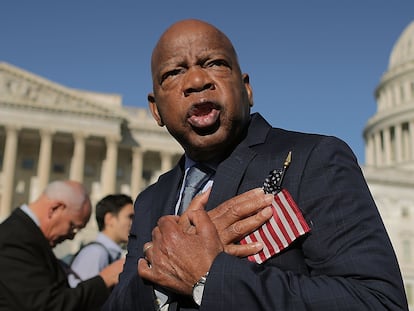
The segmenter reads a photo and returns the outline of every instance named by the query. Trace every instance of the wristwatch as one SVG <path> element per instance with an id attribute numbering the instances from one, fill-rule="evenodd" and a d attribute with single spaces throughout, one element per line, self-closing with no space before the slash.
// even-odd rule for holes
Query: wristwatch
<path id="1" fill-rule="evenodd" d="M 200 306 L 202 301 L 203 293 L 205 284 L 207 279 L 208 273 L 208 272 L 198 280 L 193 287 L 192 293 L 193 299 L 198 306 Z"/>

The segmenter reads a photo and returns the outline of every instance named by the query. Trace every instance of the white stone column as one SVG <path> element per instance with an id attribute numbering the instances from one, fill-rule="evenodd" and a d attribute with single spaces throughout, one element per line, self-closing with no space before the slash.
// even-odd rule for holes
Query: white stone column
<path id="1" fill-rule="evenodd" d="M 41 129 L 40 132 L 41 141 L 40 146 L 39 157 L 37 169 L 38 185 L 38 192 L 42 192 L 48 184 L 50 176 L 51 159 L 52 151 L 52 140 L 54 131 L 50 129 Z M 38 196 L 41 193 L 37 193 Z"/>
<path id="2" fill-rule="evenodd" d="M 382 154 L 383 152 L 381 146 L 382 146 L 381 139 L 381 132 L 379 131 L 374 134 L 375 146 L 375 165 L 378 167 L 383 165 L 382 160 Z"/>
<path id="3" fill-rule="evenodd" d="M 368 135 L 366 140 L 365 151 L 365 157 L 366 157 L 365 161 L 367 166 L 370 166 L 375 164 L 374 153 L 374 148 L 375 144 L 373 135 Z"/>
<path id="4" fill-rule="evenodd" d="M 132 150 L 132 162 L 131 183 L 131 195 L 134 199 L 136 196 L 141 190 L 142 185 L 143 165 L 143 152 L 142 148 L 138 147 L 133 147 Z"/>
<path id="5" fill-rule="evenodd" d="M 166 172 L 172 168 L 172 154 L 168 152 L 164 151 L 162 151 L 160 152 L 161 162 L 161 173 L 162 173 Z"/>
<path id="6" fill-rule="evenodd" d="M 116 188 L 116 179 L 117 165 L 118 145 L 119 137 L 106 137 L 106 157 L 103 163 L 103 167 L 101 179 L 102 190 L 101 197 L 115 192 Z"/>
<path id="7" fill-rule="evenodd" d="M 395 159 L 396 163 L 401 163 L 403 160 L 403 152 L 402 129 L 402 125 L 400 124 L 396 124 L 395 127 Z"/>
<path id="8" fill-rule="evenodd" d="M 70 170 L 70 174 L 69 176 L 71 180 L 74 180 L 79 182 L 83 182 L 84 173 L 85 153 L 85 139 L 86 135 L 82 132 L 77 132 L 73 134 L 74 142 L 74 149 L 72 157 L 71 165 Z"/>
<path id="9" fill-rule="evenodd" d="M 3 189 L 1 197 L 0 214 L 0 222 L 4 219 L 11 213 L 12 207 L 13 194 L 14 182 L 14 177 L 16 164 L 16 160 L 18 145 L 18 133 L 20 128 L 16 126 L 7 125 L 6 128 L 6 138 L 4 156 L 3 161 L 2 174 L 3 178 L 2 182 L 3 186 Z"/>
<path id="10" fill-rule="evenodd" d="M 384 164 L 386 165 L 390 165 L 392 162 L 391 151 L 392 153 L 391 139 L 390 132 L 390 128 L 385 128 L 383 131 L 384 149 Z"/>

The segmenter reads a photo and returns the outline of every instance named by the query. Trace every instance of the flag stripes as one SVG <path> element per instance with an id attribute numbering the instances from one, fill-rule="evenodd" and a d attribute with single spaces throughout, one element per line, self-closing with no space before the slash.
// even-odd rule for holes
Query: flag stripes
<path id="1" fill-rule="evenodd" d="M 272 202 L 273 216 L 257 230 L 247 236 L 240 241 L 241 244 L 245 244 L 259 241 L 263 243 L 264 247 L 262 251 L 257 254 L 248 257 L 249 260 L 260 264 L 281 251 L 291 244 L 294 240 L 310 231 L 310 229 L 307 223 L 298 207 L 289 193 L 286 189 L 283 189 L 275 195 Z"/>

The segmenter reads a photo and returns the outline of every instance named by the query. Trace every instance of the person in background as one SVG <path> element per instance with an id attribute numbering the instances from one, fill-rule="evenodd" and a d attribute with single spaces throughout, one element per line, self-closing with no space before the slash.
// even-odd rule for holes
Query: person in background
<path id="1" fill-rule="evenodd" d="M 95 214 L 98 227 L 99 233 L 94 241 L 82 247 L 73 259 L 70 267 L 78 278 L 69 278 L 70 285 L 74 287 L 78 284 L 80 280 L 85 280 L 98 275 L 100 271 L 113 262 L 121 257 L 123 251 L 121 246 L 128 241 L 128 237 L 134 215 L 133 204 L 131 197 L 124 194 L 111 194 L 100 200 L 96 205 Z"/>
<path id="2" fill-rule="evenodd" d="M 91 214 L 91 205 L 89 197 L 83 185 L 74 181 L 65 180 L 51 182 L 37 200 L 27 205 L 25 204 L 14 210 L 12 214 L 0 225 L 0 310 L 33 311 L 99 310 L 102 305 L 109 295 L 111 289 L 118 281 L 118 277 L 123 265 L 123 260 L 103 270 L 93 278 L 82 282 L 74 289 L 69 286 L 65 272 L 59 261 L 53 253 L 52 248 L 67 239 L 73 239 L 77 232 L 86 226 Z"/>
<path id="3" fill-rule="evenodd" d="M 180 162 L 170 171 L 160 176 L 157 182 L 140 193 L 135 202 L 135 216 L 128 243 L 128 253 L 120 280 L 102 310 L 202 310 L 206 311 L 233 310 L 299 311 L 306 310 L 330 311 L 369 310 L 408 310 L 401 274 L 392 246 L 360 168 L 352 151 L 342 140 L 331 136 L 295 132 L 273 127 L 258 113 L 251 113 L 253 93 L 248 74 L 241 71 L 235 49 L 227 36 L 213 25 L 199 20 L 190 19 L 176 22 L 162 34 L 153 51 L 151 61 L 153 90 L 148 96 L 150 110 L 159 126 L 165 126 L 186 152 Z M 180 207 L 191 186 L 197 189 L 203 176 L 208 176 L 209 190 L 195 197 L 186 211 Z M 238 241 L 254 241 L 253 236 L 262 238 L 262 248 L 243 255 L 235 251 Z M 273 215 L 268 223 L 251 233 L 245 225 L 246 221 L 267 215 L 270 204 Z M 280 244 L 281 251 L 267 254 L 262 251 L 270 248 L 267 240 Z M 249 38 L 249 20 L 237 28 Z M 271 103 L 283 119 L 283 103 Z M 269 72 L 268 88 L 276 89 L 272 77 L 275 73 Z M 296 222 L 308 228 L 297 236 Z M 268 187 L 275 199 L 269 203 L 267 195 Z M 295 222 L 283 222 L 286 217 L 296 217 Z M 233 238 L 228 237 L 229 230 L 234 232 Z M 244 213 L 246 207 L 252 213 Z"/>

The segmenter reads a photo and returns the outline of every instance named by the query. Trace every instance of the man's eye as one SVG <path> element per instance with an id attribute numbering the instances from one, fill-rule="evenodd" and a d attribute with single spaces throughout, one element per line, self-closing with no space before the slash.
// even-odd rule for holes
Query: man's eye
<path id="1" fill-rule="evenodd" d="M 211 61 L 208 65 L 209 67 L 218 66 L 224 66 L 228 67 L 229 66 L 228 63 L 224 60 L 213 60 L 215 61 Z"/>
<path id="2" fill-rule="evenodd" d="M 169 78 L 170 77 L 174 76 L 180 73 L 181 69 L 173 69 L 175 70 L 171 70 L 165 73 L 161 76 L 161 82 L 162 82 Z"/>

